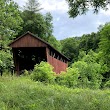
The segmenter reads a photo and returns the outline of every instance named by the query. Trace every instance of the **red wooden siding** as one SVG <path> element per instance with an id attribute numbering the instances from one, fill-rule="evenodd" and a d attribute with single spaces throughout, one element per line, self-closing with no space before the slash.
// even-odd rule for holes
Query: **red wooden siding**
<path id="1" fill-rule="evenodd" d="M 23 37 L 19 39 L 15 42 L 11 44 L 11 47 L 15 48 L 20 47 L 18 48 L 23 47 L 46 47 L 47 45 L 39 40 L 40 39 L 36 39 L 36 38 L 31 36 L 31 35 L 28 34 Z"/>
<path id="2" fill-rule="evenodd" d="M 68 67 L 68 63 L 66 63 L 55 58 L 49 55 L 49 49 L 46 49 L 47 53 L 47 62 L 53 66 L 54 68 L 54 70 L 52 70 L 58 74 L 62 71 L 66 71 L 67 67 Z"/>
<path id="3" fill-rule="evenodd" d="M 54 70 L 53 71 L 57 73 L 57 74 L 61 72 L 62 71 L 66 71 L 66 69 L 68 66 L 68 64 L 56 59 L 57 58 L 53 58 L 53 57 L 49 55 L 48 58 L 48 63 L 51 64 L 54 68 Z"/>

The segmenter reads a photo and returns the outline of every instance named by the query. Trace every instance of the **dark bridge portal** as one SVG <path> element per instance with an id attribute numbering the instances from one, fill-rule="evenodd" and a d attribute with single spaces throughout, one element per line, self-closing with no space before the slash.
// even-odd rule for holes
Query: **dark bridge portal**
<path id="1" fill-rule="evenodd" d="M 35 64 L 38 64 L 42 61 L 47 61 L 46 56 L 46 48 L 44 47 L 38 47 L 36 48 L 32 47 L 28 47 L 26 48 L 18 48 L 14 49 L 14 52 L 16 57 L 14 58 L 17 58 L 16 61 L 17 64 L 19 64 L 19 71 L 26 69 L 27 70 L 32 70 L 33 69 Z"/>

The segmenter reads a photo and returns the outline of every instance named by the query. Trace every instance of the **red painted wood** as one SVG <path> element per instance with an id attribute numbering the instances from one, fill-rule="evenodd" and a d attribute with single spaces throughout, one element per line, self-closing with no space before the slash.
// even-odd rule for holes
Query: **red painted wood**
<path id="1" fill-rule="evenodd" d="M 12 44 L 11 43 L 11 47 L 15 48 L 20 47 L 18 48 L 23 47 L 46 47 L 47 45 L 39 40 L 28 34 L 18 40 Z"/>
<path id="2" fill-rule="evenodd" d="M 55 71 L 58 75 L 61 71 L 66 71 L 66 69 L 68 66 L 68 64 L 56 59 L 56 58 L 51 57 L 53 56 L 48 55 L 49 59 L 48 57 L 48 63 L 52 65 L 54 68 L 54 73 Z"/>
<path id="3" fill-rule="evenodd" d="M 58 74 L 62 73 L 60 72 L 62 71 L 66 71 L 67 67 L 68 67 L 68 63 L 66 63 L 55 58 L 49 55 L 49 49 L 47 47 L 46 51 L 47 55 L 47 62 L 55 68 L 52 70 Z"/>

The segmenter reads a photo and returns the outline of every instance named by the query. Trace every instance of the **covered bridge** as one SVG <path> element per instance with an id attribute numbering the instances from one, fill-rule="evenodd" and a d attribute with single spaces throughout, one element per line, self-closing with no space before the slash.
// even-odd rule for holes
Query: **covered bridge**
<path id="1" fill-rule="evenodd" d="M 40 63 L 41 61 L 45 61 L 52 65 L 54 68 L 54 72 L 59 73 L 62 71 L 66 71 L 67 66 L 68 68 L 68 63 L 69 59 L 54 48 L 51 45 L 40 38 L 29 32 L 28 32 L 23 35 L 17 38 L 11 43 L 8 45 L 12 48 L 13 54 L 13 56 L 15 67 L 16 70 L 18 75 L 21 73 L 19 72 L 25 69 L 28 70 L 32 70 L 34 67 L 34 65 Z"/>

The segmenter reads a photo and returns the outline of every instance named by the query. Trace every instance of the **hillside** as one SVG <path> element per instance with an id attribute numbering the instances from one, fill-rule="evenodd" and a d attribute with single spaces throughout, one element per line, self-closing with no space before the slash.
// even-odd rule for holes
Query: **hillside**
<path id="1" fill-rule="evenodd" d="M 0 110 L 109 110 L 110 106 L 110 90 L 99 90 L 81 89 L 72 89 L 56 85 L 42 84 L 44 83 L 39 82 L 35 82 L 26 77 L 22 76 L 23 77 L 0 77 Z"/>

